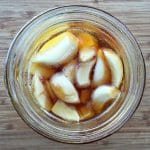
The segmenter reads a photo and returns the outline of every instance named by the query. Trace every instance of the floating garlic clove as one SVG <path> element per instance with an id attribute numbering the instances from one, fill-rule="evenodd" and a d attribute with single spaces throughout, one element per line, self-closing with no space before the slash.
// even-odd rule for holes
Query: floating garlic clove
<path id="1" fill-rule="evenodd" d="M 43 84 L 41 80 L 40 81 L 41 75 L 39 73 L 35 73 L 33 78 L 32 83 L 33 93 L 37 101 L 40 106 L 48 111 L 50 111 L 52 107 L 52 105 L 53 105 L 51 100 L 48 94 L 46 89 Z"/>
<path id="2" fill-rule="evenodd" d="M 88 47 L 86 48 L 80 49 L 79 54 L 79 59 L 81 62 L 85 62 L 90 60 L 93 59 L 96 54 L 96 48 L 94 47 Z"/>
<path id="3" fill-rule="evenodd" d="M 104 53 L 110 68 L 112 76 L 112 84 L 117 87 L 119 87 L 122 81 L 123 77 L 123 65 L 121 60 L 119 56 L 113 51 L 109 49 L 103 48 Z"/>
<path id="4" fill-rule="evenodd" d="M 119 97 L 121 93 L 120 90 L 119 91 L 116 87 L 108 85 L 104 85 L 102 86 L 98 86 L 100 87 L 96 88 L 92 94 L 92 102 L 94 110 L 99 113 L 100 112 L 102 112 L 105 105 L 106 104 L 107 104 L 111 101 L 109 100 L 113 100 Z"/>
<path id="5" fill-rule="evenodd" d="M 61 100 L 57 100 L 57 101 L 54 105 L 52 109 L 52 112 L 56 115 L 65 120 L 71 121 L 75 121 L 78 122 L 79 120 L 79 115 L 75 107 L 74 106 L 70 106 L 66 104 L 62 101 Z"/>
<path id="6" fill-rule="evenodd" d="M 107 61 L 102 50 L 100 49 L 99 48 L 97 56 L 97 60 L 94 70 L 92 85 L 95 87 L 103 84 L 109 83 L 111 79 L 111 76 L 110 71 L 108 66 Z"/>
<path id="7" fill-rule="evenodd" d="M 65 66 L 64 65 L 63 71 L 64 75 L 69 79 L 70 79 L 70 81 L 74 82 L 75 78 L 75 71 L 77 63 L 77 61 L 76 60 L 72 60 L 70 63 Z"/>
<path id="8" fill-rule="evenodd" d="M 79 41 L 79 49 L 91 47 L 97 47 L 98 45 L 98 43 L 95 37 L 88 33 L 82 32 L 78 35 Z"/>
<path id="9" fill-rule="evenodd" d="M 89 86 L 91 82 L 90 79 L 90 74 L 95 63 L 95 59 L 93 60 L 92 60 L 88 62 L 80 63 L 76 70 L 76 80 L 79 87 L 85 87 Z"/>
<path id="10" fill-rule="evenodd" d="M 32 62 L 41 63 L 47 65 L 58 65 L 63 64 L 69 61 L 77 54 L 78 50 L 78 39 L 70 32 L 65 32 L 61 34 L 52 39 L 45 44 L 44 45 L 36 55 L 32 58 Z"/>
<path id="11" fill-rule="evenodd" d="M 64 101 L 68 103 L 78 103 L 80 102 L 78 93 L 71 81 L 64 75 L 62 73 L 58 73 L 54 75 L 51 79 L 50 84 L 51 82 L 51 86 L 53 90 L 53 91 L 57 97 L 63 101 Z"/>

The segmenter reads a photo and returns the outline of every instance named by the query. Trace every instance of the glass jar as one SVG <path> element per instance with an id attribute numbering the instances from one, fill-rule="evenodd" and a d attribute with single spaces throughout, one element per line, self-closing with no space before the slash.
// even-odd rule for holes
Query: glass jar
<path id="1" fill-rule="evenodd" d="M 18 113 L 25 122 L 36 131 L 41 134 L 49 138 L 59 141 L 69 143 L 84 143 L 91 142 L 96 140 L 101 139 L 113 133 L 123 126 L 125 123 L 132 115 L 138 106 L 140 102 L 142 96 L 145 83 L 145 67 L 143 57 L 140 49 L 135 39 L 128 29 L 117 19 L 109 14 L 101 10 L 87 6 L 66 6 L 53 9 L 45 12 L 39 15 L 34 18 L 24 26 L 14 39 L 11 45 L 7 56 L 6 63 L 5 78 L 6 86 L 12 102 L 14 106 Z M 97 25 L 99 28 L 104 29 L 109 33 L 113 35 L 123 48 L 118 52 L 121 56 L 123 61 L 124 67 L 125 82 L 124 91 L 118 101 L 112 104 L 110 108 L 102 114 L 92 119 L 85 121 L 77 123 L 72 123 L 64 121 L 50 114 L 46 113 L 35 104 L 34 105 L 32 94 L 28 87 L 28 76 L 26 70 L 25 65 L 29 60 L 28 56 L 34 52 L 34 49 L 32 49 L 32 45 L 41 34 L 48 28 L 61 24 L 65 22 L 73 22 L 85 22 Z"/>

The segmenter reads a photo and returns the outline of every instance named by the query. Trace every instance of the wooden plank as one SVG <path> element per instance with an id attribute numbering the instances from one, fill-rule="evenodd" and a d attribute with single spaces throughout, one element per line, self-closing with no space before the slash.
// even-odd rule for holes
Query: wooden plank
<path id="1" fill-rule="evenodd" d="M 101 149 L 106 150 L 125 150 L 129 149 L 136 150 L 150 150 L 150 93 L 150 28 L 150 0 L 115 0 L 117 1 L 109 0 L 75 0 L 77 1 L 69 0 L 60 0 L 54 1 L 44 0 L 40 1 L 34 0 L 0 0 L 0 87 L 1 85 L 0 92 L 0 150 L 33 150 L 42 149 L 73 150 L 78 149 L 87 150 L 97 150 Z M 136 38 L 140 46 L 143 53 L 146 65 L 147 73 L 146 82 L 146 86 L 145 90 L 140 106 L 135 113 L 131 119 L 127 122 L 123 128 L 116 133 L 111 136 L 99 141 L 94 142 L 89 144 L 80 145 L 68 144 L 64 144 L 52 141 L 38 134 L 28 127 L 21 119 L 17 114 L 13 107 L 7 94 L 5 90 L 3 79 L 4 61 L 6 57 L 7 51 L 12 40 L 15 35 L 18 31 L 26 22 L 39 13 L 48 9 L 58 6 L 74 4 L 94 6 L 94 7 L 105 10 L 115 16 L 119 19 L 126 24 Z"/>

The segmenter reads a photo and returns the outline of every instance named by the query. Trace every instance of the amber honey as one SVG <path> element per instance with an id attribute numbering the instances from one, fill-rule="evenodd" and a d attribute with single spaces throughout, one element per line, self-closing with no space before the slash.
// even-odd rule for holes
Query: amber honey
<path id="1" fill-rule="evenodd" d="M 32 92 L 35 98 L 35 102 L 37 102 L 40 107 L 62 119 L 69 121 L 82 121 L 90 119 L 102 113 L 107 110 L 116 99 L 121 95 L 124 78 L 123 71 L 123 63 L 119 51 L 121 48 L 119 44 L 113 36 L 106 31 L 88 23 L 75 22 L 73 23 L 67 23 L 53 29 L 49 29 L 42 34 L 34 43 L 35 53 L 32 55 L 29 67 L 29 73 L 31 77 L 32 83 Z"/>

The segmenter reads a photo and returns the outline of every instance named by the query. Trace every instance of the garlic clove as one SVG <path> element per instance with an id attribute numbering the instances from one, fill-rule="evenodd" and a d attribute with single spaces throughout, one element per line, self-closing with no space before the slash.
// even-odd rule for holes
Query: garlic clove
<path id="1" fill-rule="evenodd" d="M 111 101 L 119 97 L 121 93 L 120 90 L 119 91 L 116 87 L 108 85 L 104 85 L 100 86 L 94 90 L 94 92 L 92 94 L 92 104 L 95 111 L 99 113 L 100 112 L 102 112 L 105 105 L 106 104 L 107 104 Z"/>
<path id="2" fill-rule="evenodd" d="M 98 51 L 96 64 L 94 69 L 93 78 L 92 84 L 94 87 L 104 84 L 109 83 L 111 79 L 111 73 L 108 66 L 106 59 L 102 50 L 100 48 Z"/>
<path id="3" fill-rule="evenodd" d="M 88 62 L 80 63 L 78 67 L 76 69 L 76 81 L 79 87 L 85 87 L 90 86 L 91 82 L 90 79 L 90 75 L 93 67 L 95 63 L 95 59 L 93 60 L 92 60 Z"/>
<path id="4" fill-rule="evenodd" d="M 45 87 L 40 78 L 41 78 L 41 75 L 39 73 L 35 73 L 33 78 L 32 83 L 33 93 L 37 101 L 40 106 L 48 111 L 50 111 L 52 107 L 53 104 L 49 96 Z"/>
<path id="5" fill-rule="evenodd" d="M 119 87 L 122 81 L 123 77 L 123 65 L 120 57 L 113 51 L 109 49 L 104 48 L 103 50 L 109 66 L 111 71 L 112 77 L 112 84 L 117 87 Z"/>
<path id="6" fill-rule="evenodd" d="M 72 60 L 70 63 L 65 66 L 64 66 L 63 70 L 63 74 L 72 82 L 76 81 L 75 80 L 75 73 L 77 62 L 77 60 Z"/>
<path id="7" fill-rule="evenodd" d="M 57 101 L 54 105 L 52 109 L 52 111 L 55 115 L 60 117 L 61 118 L 65 120 L 71 121 L 75 121 L 78 122 L 79 120 L 79 115 L 75 107 L 74 106 L 70 106 L 66 104 L 62 101 L 61 100 L 57 100 Z"/>
<path id="8" fill-rule="evenodd" d="M 52 77 L 50 81 L 52 89 L 56 96 L 63 101 L 64 101 L 68 103 L 79 103 L 80 101 L 78 93 L 76 89 L 72 83 L 66 76 L 61 73 L 58 73 L 56 74 Z"/>
<path id="9" fill-rule="evenodd" d="M 90 60 L 94 58 L 96 54 L 96 48 L 92 47 L 88 47 L 86 48 L 80 49 L 79 54 L 79 58 L 80 62 L 85 62 Z"/>
<path id="10" fill-rule="evenodd" d="M 41 63 L 41 64 L 50 65 L 60 65 L 65 63 L 69 61 L 77 54 L 78 50 L 78 39 L 70 32 L 65 32 L 48 41 L 32 59 L 32 62 Z"/>

